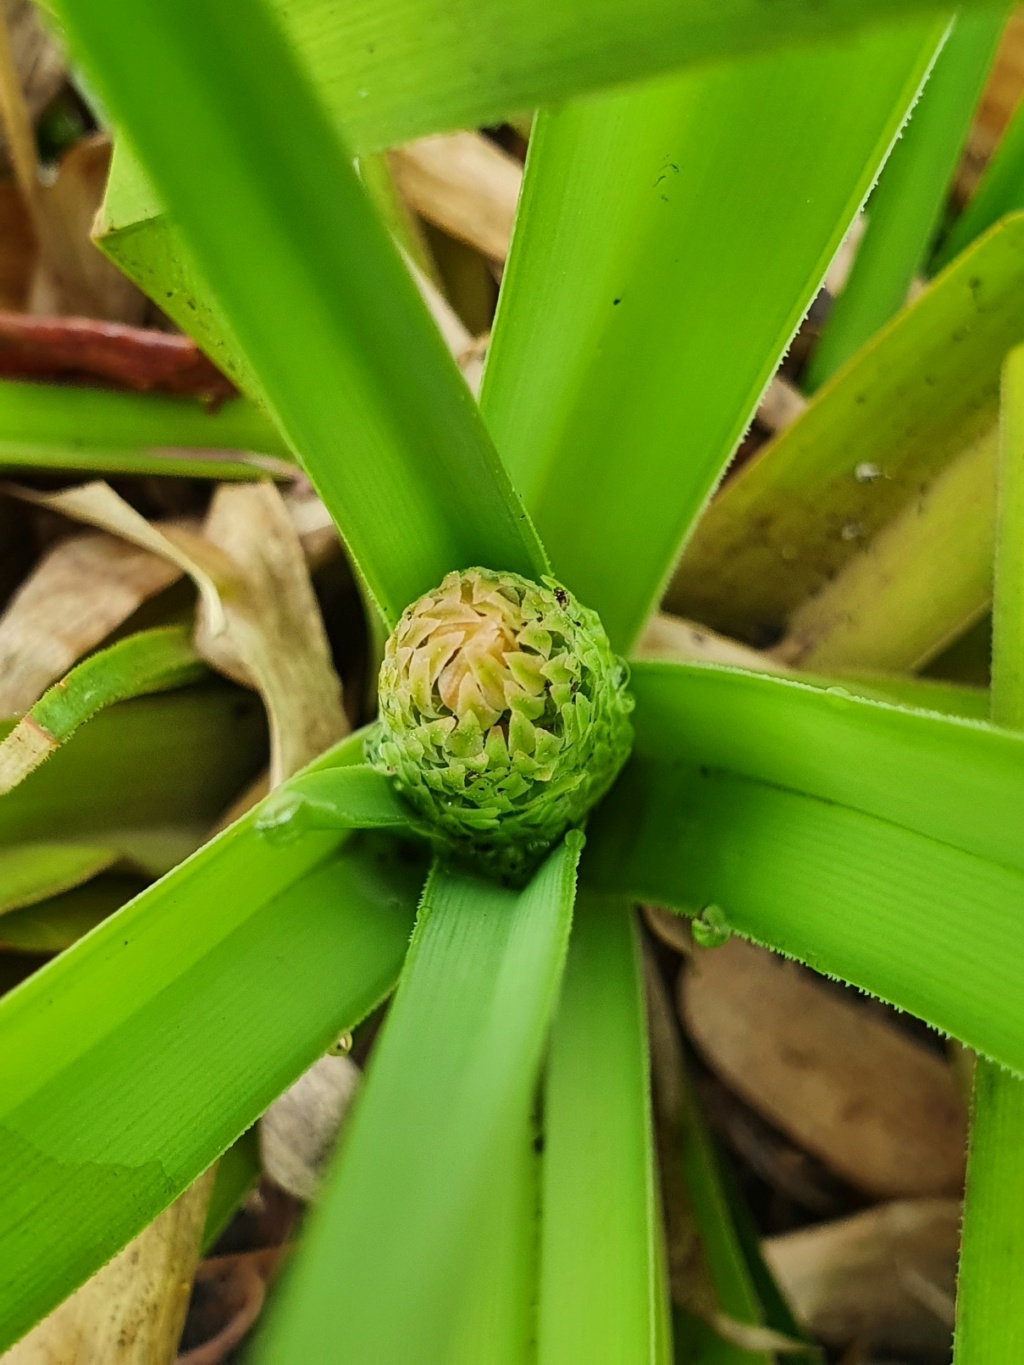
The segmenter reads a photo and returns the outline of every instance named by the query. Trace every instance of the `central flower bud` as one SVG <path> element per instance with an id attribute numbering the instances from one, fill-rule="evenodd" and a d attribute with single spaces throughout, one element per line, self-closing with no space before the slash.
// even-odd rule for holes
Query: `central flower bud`
<path id="1" fill-rule="evenodd" d="M 550 578 L 541 586 L 518 575 L 477 568 L 448 575 L 439 587 L 407 608 L 387 642 L 380 678 L 380 717 L 368 740 L 368 760 L 393 777 L 435 841 L 485 862 L 496 872 L 513 877 L 524 875 L 567 828 L 579 823 L 611 784 L 628 755 L 632 740 L 627 666 L 614 655 L 598 616 Z"/>

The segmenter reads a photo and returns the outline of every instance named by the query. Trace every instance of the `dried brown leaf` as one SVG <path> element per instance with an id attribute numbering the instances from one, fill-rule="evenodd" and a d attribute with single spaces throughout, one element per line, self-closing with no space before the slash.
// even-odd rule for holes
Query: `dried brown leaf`
<path id="1" fill-rule="evenodd" d="M 192 578 L 201 596 L 196 648 L 205 661 L 244 685 L 255 687 L 265 699 L 271 726 L 271 782 L 274 786 L 348 732 L 340 689 L 304 557 L 302 543 L 278 490 L 269 482 L 218 487 L 202 532 L 180 523 L 153 526 L 103 482 L 96 482 L 55 494 L 41 494 L 7 486 L 14 495 L 104 529 L 167 559 Z"/>
<path id="2" fill-rule="evenodd" d="M 770 656 L 715 632 L 704 626 L 660 611 L 650 618 L 636 649 L 636 657 L 648 659 L 671 659 L 695 662 L 709 662 L 764 672 L 781 673 L 785 671 L 783 665 Z"/>
<path id="3" fill-rule="evenodd" d="M 852 1184 L 877 1196 L 945 1194 L 961 1189 L 967 1119 L 953 1076 L 944 1060 L 868 1010 L 821 983 L 797 965 L 736 938 L 721 947 L 695 951 L 680 987 L 680 1007 L 688 1032 L 708 1063 L 741 1097 Z"/>
<path id="4" fill-rule="evenodd" d="M 795 386 L 777 374 L 771 381 L 761 400 L 756 413 L 757 420 L 761 426 L 773 433 L 783 430 L 794 422 L 806 410 L 807 400 Z"/>
<path id="5" fill-rule="evenodd" d="M 222 585 L 225 626 L 220 630 L 204 604 L 197 633 L 197 646 L 204 659 L 232 676 L 249 675 L 266 701 L 271 727 L 271 786 L 278 783 L 344 736 L 349 728 L 342 705 L 340 684 L 331 662 L 329 646 L 304 559 L 301 543 L 278 490 L 269 482 L 246 485 L 221 485 L 216 493 L 204 527 L 204 542 L 222 552 L 235 571 L 231 582 Z"/>
<path id="6" fill-rule="evenodd" d="M 767 1239 L 763 1244 L 764 1255 L 800 1321 L 816 1338 L 835 1346 L 856 1342 L 887 1350 L 912 1353 L 941 1352 L 949 1350 L 953 1313 L 961 1204 L 952 1199 L 925 1199 L 882 1204 L 851 1217 Z"/>
<path id="7" fill-rule="evenodd" d="M 216 1330 L 201 1344 L 178 1355 L 178 1365 L 220 1365 L 241 1342 L 255 1322 L 263 1306 L 268 1281 L 274 1275 L 282 1252 L 277 1247 L 206 1259 L 198 1267 L 195 1284 L 200 1298 L 202 1326 L 210 1322 Z M 190 1312 L 189 1323 L 191 1328 L 194 1318 Z"/>
<path id="8" fill-rule="evenodd" d="M 31 6 L 6 4 L 0 17 L 0 116 L 22 201 L 33 226 L 37 264 L 31 291 L 32 312 L 78 313 L 124 321 L 140 321 L 146 305 L 144 297 L 97 249 L 90 240 L 91 227 L 102 198 L 110 162 L 110 141 L 103 133 L 83 139 L 66 153 L 51 180 L 43 180 L 38 162 L 33 117 L 41 106 L 30 75 L 55 64 L 62 77 L 64 64 L 51 40 L 38 28 Z"/>
<path id="9" fill-rule="evenodd" d="M 31 218 L 25 207 L 20 191 L 13 179 L 0 180 L 0 308 L 18 310 L 24 309 L 27 303 L 36 259 L 36 240 Z"/>
<path id="10" fill-rule="evenodd" d="M 506 260 L 522 181 L 522 168 L 519 162 L 479 133 L 465 131 L 421 139 L 391 152 L 391 162 L 398 187 L 407 201 L 420 215 L 454 237 L 474 247 L 496 262 Z"/>
<path id="11" fill-rule="evenodd" d="M 8 494 L 109 532 L 139 547 L 162 557 L 192 578 L 212 619 L 223 627 L 223 611 L 221 607 L 218 585 L 212 573 L 194 557 L 197 545 L 202 556 L 201 537 L 186 526 L 165 524 L 162 528 L 149 522 L 103 481 L 94 482 L 54 493 L 41 493 L 9 484 L 2 487 Z M 227 575 L 230 567 L 218 560 L 218 567 Z"/>
<path id="12" fill-rule="evenodd" d="M 54 545 L 15 595 L 0 619 L 0 716 L 23 714 L 37 701 L 47 687 L 127 620 L 143 602 L 166 588 L 182 575 L 180 567 L 114 535 L 102 533 L 73 536 Z"/>
<path id="13" fill-rule="evenodd" d="M 217 401 L 236 395 L 236 388 L 199 349 L 193 340 L 180 334 L 80 316 L 28 316 L 19 312 L 0 311 L 0 375 L 7 377 L 102 380 L 141 392 L 156 391 Z M 286 470 L 294 475 L 294 467 L 285 466 Z"/>

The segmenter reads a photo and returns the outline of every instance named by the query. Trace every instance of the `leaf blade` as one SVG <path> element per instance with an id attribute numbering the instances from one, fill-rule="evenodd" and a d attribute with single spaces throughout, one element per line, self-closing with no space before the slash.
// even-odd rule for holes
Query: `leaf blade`
<path id="1" fill-rule="evenodd" d="M 460 1280 L 469 1270 L 495 1158 L 522 1136 L 548 1021 L 554 1007 L 572 911 L 580 836 L 570 836 L 520 894 L 441 865 L 431 874 L 403 978 L 356 1113 L 299 1261 L 256 1359 L 283 1361 L 401 1360 L 444 1361 L 458 1316 Z M 344 1246 L 348 1272 L 340 1287 L 336 1270 L 338 1249 Z"/>
<path id="2" fill-rule="evenodd" d="M 1021 775 L 1024 770 L 1024 737 L 976 721 L 909 710 L 883 701 L 855 697 L 840 687 L 812 688 L 793 680 L 704 665 L 646 663 L 634 665 L 636 753 L 761 782 L 853 808 L 990 860 L 1024 870 L 1018 834 L 1022 804 Z"/>
<path id="3" fill-rule="evenodd" d="M 980 858 L 864 813 L 750 779 L 702 774 L 700 770 L 639 757 L 627 768 L 591 836 L 601 855 L 588 875 L 629 895 L 693 914 L 708 904 L 719 905 L 735 931 L 890 1002 L 1017 1071 L 1024 1072 L 1024 1032 L 1017 985 L 1024 962 L 1018 925 L 1024 877 L 1018 870 Z"/>
<path id="4" fill-rule="evenodd" d="M 859 246 L 850 276 L 831 310 L 804 377 L 804 388 L 812 390 L 820 385 L 901 308 L 935 234 L 944 200 L 1007 17 L 1003 11 L 958 15 L 920 98 L 870 198 L 868 230 Z"/>
<path id="5" fill-rule="evenodd" d="M 667 596 L 669 608 L 738 637 L 763 642 L 779 638 L 794 607 L 820 589 L 912 498 L 918 487 L 995 426 L 999 369 L 1006 351 L 1024 339 L 1019 300 L 1024 262 L 1024 215 L 1018 215 L 994 228 L 872 341 L 816 395 L 801 418 L 766 447 L 729 482 L 707 512 L 685 552 Z M 762 528 L 757 538 L 748 533 L 754 523 Z"/>
<path id="6" fill-rule="evenodd" d="M 730 68 L 693 73 L 541 115 L 534 130 L 519 217 L 485 372 L 481 408 L 563 580 L 600 613 L 616 648 L 629 647 L 663 586 L 684 540 L 724 469 L 924 78 L 944 30 L 931 25 L 860 39 L 843 49 L 778 54 Z M 748 213 L 752 197 L 765 215 Z"/>
<path id="7" fill-rule="evenodd" d="M 193 400 L 52 385 L 0 381 L 0 470 L 11 471 L 28 468 L 79 469 L 117 473 L 159 473 L 218 478 L 258 478 L 287 470 L 291 457 L 279 433 L 255 405 L 244 399 L 231 400 L 212 413 Z M 233 459 L 233 452 L 255 453 Z M 261 464 L 259 455 L 274 458 Z"/>
<path id="8" fill-rule="evenodd" d="M 644 0 L 627 10 L 613 0 L 553 9 L 538 0 L 493 0 L 485 6 L 423 5 L 410 0 L 383 8 L 365 0 L 339 8 L 329 0 L 275 5 L 290 38 L 309 66 L 325 102 L 355 151 L 376 152 L 426 134 L 497 123 L 526 109 L 550 105 L 591 90 L 633 81 L 688 64 L 699 64 L 776 47 L 826 41 L 873 24 L 899 22 L 904 16 L 948 10 L 941 0 L 828 0 L 812 12 L 796 0 L 785 0 L 768 10 L 754 0 L 730 0 L 712 5 L 705 0 Z M 137 222 L 141 188 L 129 177 L 117 212 L 122 221 Z"/>
<path id="9" fill-rule="evenodd" d="M 434 586 L 452 569 L 491 562 L 533 576 L 544 570 L 545 558 L 482 426 L 469 394 L 284 38 L 261 3 L 252 4 L 243 33 L 230 0 L 191 0 L 162 11 L 140 1 L 62 2 L 60 8 L 70 39 L 94 69 L 102 93 L 146 160 L 268 401 L 275 419 L 311 475 L 386 617 L 393 621 L 410 601 Z"/>
<path id="10" fill-rule="evenodd" d="M 618 898 L 590 894 L 581 898 L 571 943 L 563 990 L 553 1027 L 545 1086 L 538 1345 L 539 1365 L 555 1365 L 568 1360 L 599 1362 L 661 1360 L 659 1341 L 667 1314 L 659 1263 L 661 1254 L 651 1127 L 647 1045 L 638 941 L 631 906 Z"/>
<path id="11" fill-rule="evenodd" d="M 116 914 L 0 1003 L 4 1097 L 0 1136 L 6 1169 L 18 1176 L 5 1186 L 0 1212 L 5 1292 L 0 1297 L 0 1339 L 6 1345 L 95 1269 L 190 1184 L 341 1031 L 358 1021 L 390 988 L 404 952 L 418 878 L 407 869 L 357 845 L 337 851 L 339 836 L 313 836 L 285 849 L 271 849 L 252 833 L 249 817 Z M 83 1214 L 69 1223 L 70 1207 Z"/>
<path id="12" fill-rule="evenodd" d="M 0 744 L 0 795 L 5 795 L 73 735 L 77 729 L 103 709 L 132 698 L 182 687 L 206 678 L 208 670 L 192 646 L 188 627 L 172 626 L 137 632 L 87 658 L 45 692 Z"/>

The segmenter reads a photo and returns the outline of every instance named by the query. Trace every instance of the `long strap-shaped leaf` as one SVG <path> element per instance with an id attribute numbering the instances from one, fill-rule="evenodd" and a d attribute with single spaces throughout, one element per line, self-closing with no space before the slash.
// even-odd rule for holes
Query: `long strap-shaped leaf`
<path id="1" fill-rule="evenodd" d="M 978 1059 L 974 1082 L 971 1129 L 958 1285 L 954 1365 L 978 1365 L 985 1360 L 1017 1360 L 1024 1352 L 1024 1303 L 1020 1296 L 1024 1257 L 1024 1080 L 983 1059 Z M 1009 355 L 1003 371 L 999 515 L 993 612 L 992 713 L 1000 723 L 1024 730 L 1024 549 L 1020 540 L 1024 519 L 1024 350 L 1018 349 Z"/>
<path id="2" fill-rule="evenodd" d="M 203 678 L 209 672 L 192 645 L 190 628 L 172 625 L 134 633 L 84 660 L 45 692 L 39 700 L 0 743 L 0 795 L 9 791 L 102 709 L 131 698 L 180 687 Z"/>
<path id="3" fill-rule="evenodd" d="M 931 263 L 932 272 L 944 268 L 1003 216 L 1024 208 L 1024 107 L 1018 104 L 966 207 L 954 223 Z"/>
<path id="4" fill-rule="evenodd" d="M 182 830 L 195 838 L 183 852 L 190 852 L 265 758 L 266 725 L 261 704 L 254 694 L 218 682 L 182 691 L 133 700 L 100 713 L 46 763 L 0 800 L 0 844 L 51 840 L 57 830 L 62 840 L 95 842 L 132 853 L 142 831 L 153 852 L 152 831 Z M 0 739 L 14 729 L 14 722 L 0 721 Z"/>
<path id="5" fill-rule="evenodd" d="M 562 971 L 572 912 L 580 836 L 571 834 L 520 894 L 442 865 L 430 877 L 402 981 L 334 1172 L 257 1359 L 274 1365 L 365 1361 L 380 1365 L 447 1363 L 475 1266 L 476 1239 L 487 1226 L 487 1205 L 497 1199 L 488 1180 L 522 1134 Z"/>
<path id="6" fill-rule="evenodd" d="M 938 225 L 951 178 L 1007 17 L 1007 11 L 994 10 L 958 16 L 919 102 L 872 195 L 869 206 L 868 230 L 857 250 L 851 275 L 833 306 L 802 381 L 806 389 L 819 386 L 904 305 L 913 277 L 918 273 Z"/>
<path id="7" fill-rule="evenodd" d="M 541 1365 L 585 1360 L 592 1365 L 617 1365 L 624 1361 L 653 1365 L 668 1358 L 659 1207 L 654 1170 L 645 1014 L 638 946 L 630 903 L 620 897 L 586 894 L 578 907 L 563 991 L 555 1021 L 545 1089 L 538 1358 Z"/>
<path id="8" fill-rule="evenodd" d="M 840 688 L 814 689 L 791 680 L 710 666 L 648 663 L 635 665 L 637 752 L 655 759 L 770 784 L 856 809 L 1024 872 L 1020 831 L 1024 817 L 1024 736 L 966 719 L 917 711 L 850 695 Z"/>
<path id="9" fill-rule="evenodd" d="M 1000 366 L 1007 351 L 1024 340 L 1024 315 L 1019 304 L 1024 281 L 1024 213 L 994 228 L 897 317 L 816 395 L 806 412 L 729 481 L 707 511 L 685 552 L 667 598 L 670 608 L 726 632 L 762 643 L 780 634 L 792 609 L 827 584 L 947 463 L 992 429 L 997 419 Z"/>
<path id="10" fill-rule="evenodd" d="M 629 646 L 659 593 L 685 538 L 729 459 L 858 206 L 872 183 L 941 41 L 943 24 L 860 38 L 846 47 L 777 55 L 567 107 L 540 119 L 533 133 L 521 208 L 481 400 L 490 430 L 547 543 L 556 571 L 602 618 L 618 647 Z"/>
<path id="11" fill-rule="evenodd" d="M 255 832 L 256 815 L 249 815 L 120 911 L 0 1003 L 0 1349 L 79 1284 L 195 1179 L 341 1031 L 358 1021 L 388 991 L 402 963 L 420 878 L 418 866 L 353 842 L 337 852 L 341 834 L 315 834 L 282 846 Z M 337 749 L 329 762 L 359 757 L 355 738 Z"/>
<path id="12" fill-rule="evenodd" d="M 385 6 L 373 0 L 305 0 L 300 4 L 274 0 L 292 41 L 308 62 L 329 107 L 356 151 L 375 151 L 424 134 L 460 127 L 487 125 L 537 105 L 548 105 L 594 89 L 637 79 L 686 64 L 831 37 L 874 23 L 888 23 L 914 13 L 949 10 L 948 0 L 825 0 L 811 9 L 801 0 L 777 0 L 769 7 L 757 0 L 643 0 L 627 7 L 618 0 L 565 0 L 555 7 L 542 0 L 488 0 L 483 5 L 400 0 Z M 132 198 L 139 203 L 139 187 L 135 183 Z M 988 1 L 970 0 L 971 8 Z"/>
<path id="13" fill-rule="evenodd" d="M 1018 1071 L 1024 1072 L 1024 1023 L 1019 1002 L 1024 963 L 1019 909 L 1024 901 L 1024 873 L 849 808 L 752 779 L 714 774 L 697 766 L 639 758 L 634 761 L 600 812 L 592 834 L 597 856 L 588 877 L 632 896 L 692 913 L 716 904 L 736 931 L 897 1005 Z"/>
<path id="14" fill-rule="evenodd" d="M 246 399 L 234 399 L 212 413 L 195 400 L 31 383 L 0 382 L 0 470 L 52 468 L 124 473 L 159 473 L 219 478 L 254 478 L 285 467 L 278 462 L 289 453 L 278 431 L 264 414 Z M 258 452 L 278 459 L 267 461 L 247 454 L 240 459 L 234 452 Z"/>
<path id="15" fill-rule="evenodd" d="M 545 559 L 475 412 L 469 395 L 356 177 L 349 159 L 262 0 L 250 0 L 241 12 L 233 0 L 60 0 L 69 35 L 154 178 L 271 405 L 275 417 L 324 498 L 380 607 L 390 619 L 454 568 L 481 563 L 538 575 Z"/>

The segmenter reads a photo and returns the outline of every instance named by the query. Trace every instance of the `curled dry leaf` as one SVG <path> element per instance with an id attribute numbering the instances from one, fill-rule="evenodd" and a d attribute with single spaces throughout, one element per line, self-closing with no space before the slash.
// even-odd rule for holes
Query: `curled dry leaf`
<path id="1" fill-rule="evenodd" d="M 201 538 L 187 524 L 161 525 L 151 524 L 103 481 L 93 482 L 56 493 L 39 493 L 13 485 L 6 485 L 3 490 L 13 496 L 107 531 L 166 560 L 182 573 L 188 574 L 196 584 L 202 601 L 214 620 L 223 628 L 223 615 L 217 583 L 211 573 L 196 561 L 192 552 Z M 220 567 L 226 572 L 228 567 L 220 563 Z"/>
<path id="2" fill-rule="evenodd" d="M 198 1301 L 198 1312 L 194 1307 L 189 1318 L 190 1327 L 195 1317 L 199 1326 L 206 1328 L 206 1339 L 199 1345 L 183 1351 L 177 1358 L 178 1365 L 220 1365 L 241 1342 L 255 1322 L 263 1306 L 268 1281 L 275 1270 L 281 1254 L 279 1247 L 226 1256 L 210 1258 L 201 1263 L 196 1271 L 194 1296 Z"/>
<path id="3" fill-rule="evenodd" d="M 237 681 L 257 688 L 266 703 L 271 725 L 271 785 L 275 785 L 349 732 L 338 681 L 305 562 L 301 540 L 277 489 L 269 482 L 247 485 L 221 485 L 215 494 L 202 534 L 181 523 L 153 526 L 103 482 L 96 482 L 55 494 L 38 494 L 14 488 L 15 495 L 112 532 L 170 561 L 194 580 L 201 598 L 196 642 L 201 658 Z"/>
<path id="4" fill-rule="evenodd" d="M 36 702 L 48 686 L 128 619 L 144 602 L 169 586 L 182 575 L 180 566 L 113 535 L 92 533 L 63 539 L 51 548 L 15 595 L 0 619 L 0 716 L 20 715 Z"/>
<path id="5" fill-rule="evenodd" d="M 816 1157 L 794 1143 L 712 1074 L 705 1074 L 697 1084 L 702 1111 L 716 1134 L 781 1200 L 780 1214 L 788 1203 L 816 1218 L 832 1218 L 844 1215 L 863 1201 Z"/>
<path id="6" fill-rule="evenodd" d="M 29 316 L 15 312 L 0 312 L 0 376 L 57 379 L 98 379 L 137 390 L 221 400 L 234 396 L 238 391 L 188 336 L 83 316 Z"/>
<path id="7" fill-rule="evenodd" d="M 854 1341 L 882 1349 L 909 1353 L 948 1352 L 953 1321 L 956 1265 L 960 1222 L 960 1202 L 946 1198 L 888 1202 L 847 1218 L 767 1239 L 763 1244 L 764 1255 L 802 1324 L 817 1338 L 837 1347 Z"/>
<path id="8" fill-rule="evenodd" d="M 44 182 L 38 162 L 30 87 L 24 75 L 24 51 L 19 53 L 15 15 L 8 5 L 0 23 L 0 117 L 23 204 L 31 221 L 35 243 L 35 268 L 30 293 L 32 311 L 83 312 L 102 317 L 140 320 L 146 303 L 139 291 L 102 258 L 90 240 L 91 225 L 102 196 L 110 161 L 110 142 L 102 135 L 84 140 L 65 155 L 54 177 Z"/>
<path id="9" fill-rule="evenodd" d="M 278 1185 L 297 1199 L 307 1202 L 313 1198 L 326 1164 L 334 1147 L 341 1124 L 360 1079 L 360 1069 L 346 1056 L 325 1055 L 272 1104 L 260 1123 L 260 1147 L 264 1171 Z"/>
<path id="10" fill-rule="evenodd" d="M 746 1101 L 856 1187 L 879 1197 L 956 1193 L 962 1186 L 967 1118 L 949 1065 L 888 1023 L 816 980 L 801 967 L 736 938 L 719 948 L 695 951 L 680 986 L 680 1010 L 691 1038 L 714 1071 Z"/>
<path id="11" fill-rule="evenodd" d="M 127 1365 L 167 1365 L 174 1360 L 188 1303 L 189 1288 L 198 1259 L 208 1197 L 214 1180 L 212 1168 L 111 1261 L 2 1357 L 2 1365 Z"/>
<path id="12" fill-rule="evenodd" d="M 324 628 L 303 555 L 302 546 L 279 492 L 270 482 L 247 485 L 222 485 L 217 491 L 204 527 L 204 543 L 220 551 L 234 570 L 223 591 L 224 627 L 219 630 L 204 601 L 196 642 L 202 657 L 231 676 L 253 681 L 267 704 L 271 730 L 271 786 L 276 785 L 345 735 L 349 730 Z"/>
<path id="13" fill-rule="evenodd" d="M 507 257 L 522 179 L 521 163 L 479 133 L 464 131 L 417 140 L 391 152 L 391 162 L 397 186 L 409 204 L 423 217 L 452 236 L 476 248 L 492 260 L 503 262 Z"/>

